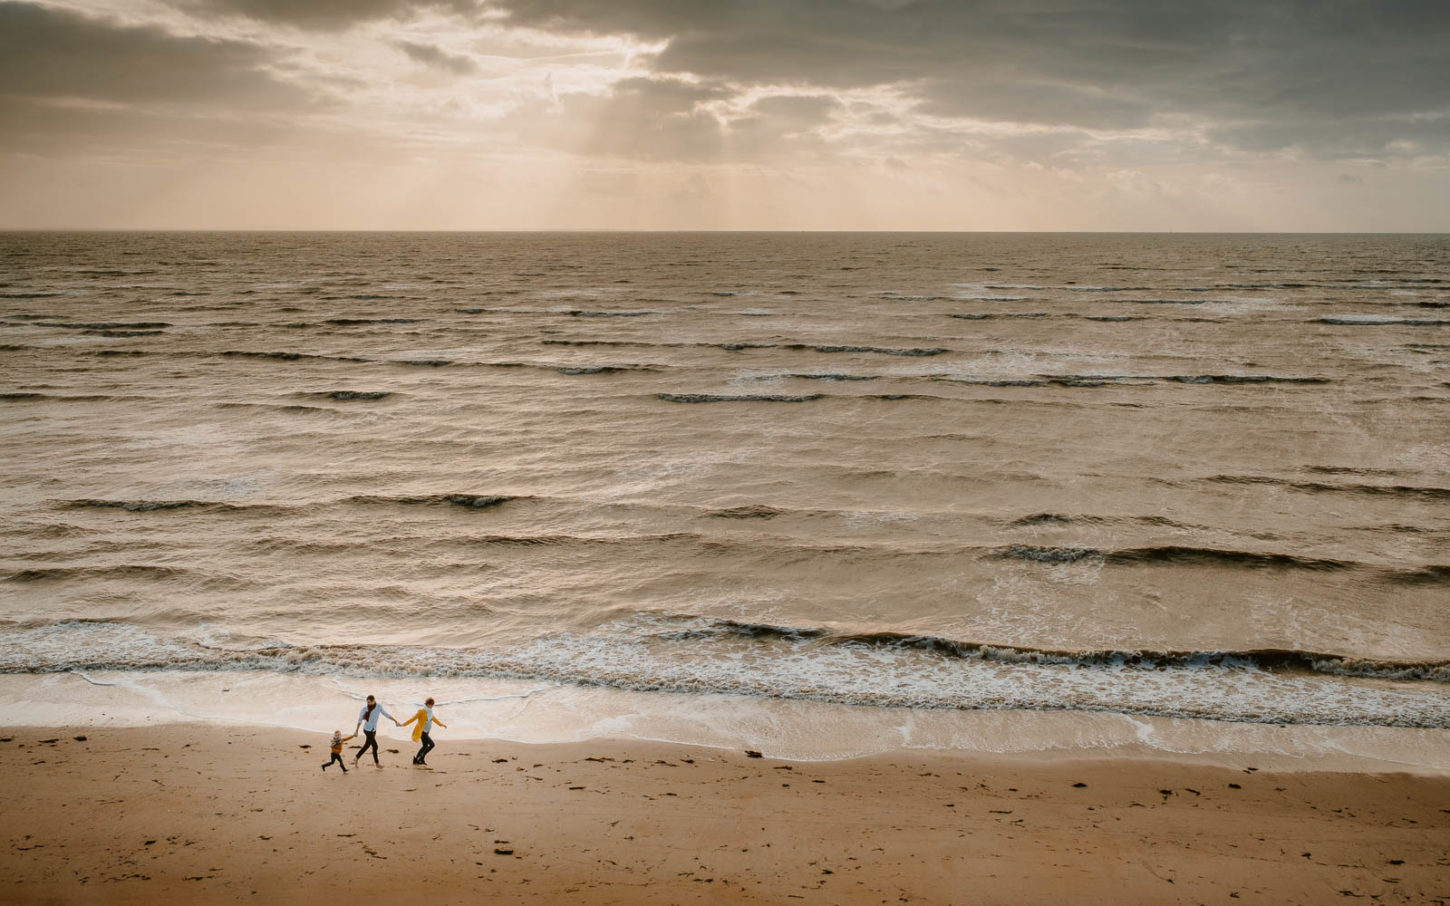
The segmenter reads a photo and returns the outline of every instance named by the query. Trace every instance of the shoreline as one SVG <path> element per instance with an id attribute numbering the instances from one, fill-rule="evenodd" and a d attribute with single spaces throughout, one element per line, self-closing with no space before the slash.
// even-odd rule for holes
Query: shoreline
<path id="1" fill-rule="evenodd" d="M 1332 725 L 1275 725 L 1087 711 L 933 710 L 831 704 L 816 701 L 682 693 L 644 693 L 534 681 L 443 678 L 362 678 L 237 671 L 99 671 L 40 674 L 0 674 L 0 726 L 150 727 L 180 724 L 262 731 L 326 733 L 354 719 L 367 694 L 376 694 L 383 706 L 404 719 L 431 694 L 449 725 L 448 738 L 540 744 L 631 741 L 699 746 L 726 751 L 751 749 L 798 762 L 830 762 L 901 751 L 980 757 L 1166 760 L 1239 769 L 1250 765 L 1280 771 L 1399 772 L 1450 777 L 1450 734 L 1436 729 Z M 391 726 L 384 720 L 380 740 L 390 738 Z"/>
<path id="2" fill-rule="evenodd" d="M 475 898 L 522 903 L 834 902 L 1021 903 L 1069 893 L 1080 903 L 1248 901 L 1304 904 L 1375 895 L 1379 902 L 1450 902 L 1450 777 L 1227 768 L 1166 759 L 990 756 L 969 753 L 897 751 L 848 760 L 801 763 L 721 749 L 617 739 L 541 745 L 437 736 L 430 769 L 410 767 L 411 742 L 381 738 L 383 769 L 362 764 L 345 775 L 319 769 L 326 754 L 326 734 L 189 724 L 141 728 L 7 727 L 0 735 L 4 840 L 0 902 L 263 902 L 320 897 L 420 896 L 444 902 Z"/>

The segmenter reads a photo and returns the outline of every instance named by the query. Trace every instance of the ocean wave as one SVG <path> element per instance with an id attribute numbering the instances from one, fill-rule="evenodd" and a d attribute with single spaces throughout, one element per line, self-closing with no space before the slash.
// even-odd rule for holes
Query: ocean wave
<path id="1" fill-rule="evenodd" d="M 391 391 L 325 391 L 315 394 L 337 401 L 373 401 L 385 399 L 394 395 Z"/>
<path id="2" fill-rule="evenodd" d="M 1294 649 L 1264 648 L 1227 650 L 1119 649 L 1082 649 L 1031 647 L 959 640 L 945 637 L 894 632 L 850 633 L 818 627 L 795 627 L 721 619 L 692 622 L 692 627 L 676 637 L 694 640 L 730 637 L 822 642 L 833 646 L 895 648 L 928 651 L 954 658 L 1093 669 L 1127 667 L 1146 670 L 1228 668 L 1270 671 L 1299 671 L 1332 675 L 1450 683 L 1450 661 L 1396 661 Z"/>
<path id="3" fill-rule="evenodd" d="M 575 309 L 563 313 L 569 316 L 579 318 L 631 318 L 662 314 L 664 312 L 657 310 L 635 310 L 617 311 L 595 310 L 581 310 Z"/>
<path id="4" fill-rule="evenodd" d="M 529 498 L 517 496 L 496 495 L 454 494 L 435 494 L 429 495 L 395 496 L 359 495 L 346 498 L 343 502 L 358 505 L 420 505 L 435 506 L 448 505 L 476 510 L 496 507 L 506 503 Z"/>
<path id="5" fill-rule="evenodd" d="M 539 341 L 540 345 L 551 346 L 577 347 L 634 348 L 657 349 L 719 349 L 732 352 L 749 350 L 782 348 L 780 344 L 742 341 L 736 342 L 669 342 L 638 340 L 569 339 L 547 338 Z"/>
<path id="6" fill-rule="evenodd" d="M 1398 497 L 1431 501 L 1450 500 L 1450 488 L 1430 486 L 1355 484 L 1333 484 L 1325 482 L 1304 481 L 1270 476 L 1240 475 L 1216 475 L 1206 479 L 1213 482 L 1233 484 L 1258 484 L 1276 486 L 1295 491 L 1310 493 L 1337 493 L 1374 496 Z"/>
<path id="7" fill-rule="evenodd" d="M 860 345 L 821 345 L 793 343 L 791 344 L 782 344 L 780 348 L 795 350 L 804 350 L 830 354 L 839 353 L 865 353 L 909 357 L 927 357 L 945 354 L 951 350 L 940 347 L 912 348 L 896 348 Z"/>
<path id="8" fill-rule="evenodd" d="M 286 351 L 261 351 L 227 350 L 215 354 L 222 357 L 235 358 L 252 358 L 285 361 L 313 360 L 346 362 L 353 363 L 364 363 L 371 360 L 362 357 L 346 356 L 336 356 Z"/>
<path id="9" fill-rule="evenodd" d="M 1087 547 L 1053 547 L 1022 545 L 1011 545 L 991 550 L 991 555 L 998 559 L 1019 560 L 1051 564 L 1074 563 L 1085 561 L 1104 562 L 1107 556 L 1106 551 Z"/>
<path id="10" fill-rule="evenodd" d="M 1324 572 L 1354 571 L 1393 584 L 1422 585 L 1450 584 L 1450 565 L 1429 564 L 1404 567 L 1394 567 L 1333 558 L 1313 557 L 1283 553 L 1178 545 L 1160 545 L 1136 548 L 1106 549 L 1092 547 L 1019 545 L 990 548 L 987 555 L 994 559 L 1028 561 L 1048 564 L 1093 563 L 1108 566 L 1127 566 L 1158 565 L 1223 567 L 1256 570 L 1282 570 Z"/>
<path id="11" fill-rule="evenodd" d="M 772 506 L 758 505 L 747 505 L 711 511 L 708 515 L 715 518 L 738 519 L 769 519 L 783 514 L 785 512 Z"/>
<path id="12" fill-rule="evenodd" d="M 1404 474 L 1402 470 L 1396 469 L 1384 469 L 1365 467 L 1326 466 L 1306 466 L 1305 471 L 1322 474 L 1368 476 L 1392 477 L 1398 475 Z"/>
<path id="13" fill-rule="evenodd" d="M 1193 384 L 1257 384 L 1278 383 L 1312 385 L 1321 385 L 1333 383 L 1330 379 L 1318 377 L 1242 374 L 1200 374 L 1198 375 L 1175 375 L 1162 378 L 1162 380 Z"/>
<path id="14" fill-rule="evenodd" d="M 652 364 L 569 364 L 516 361 L 466 362 L 469 367 L 508 369 L 530 369 L 553 372 L 570 376 L 583 375 L 624 373 L 629 372 L 659 372 L 665 370 L 667 366 Z"/>
<path id="15" fill-rule="evenodd" d="M 1162 528 L 1188 529 L 1197 527 L 1158 515 L 1102 516 L 1083 514 L 1069 514 L 1050 512 L 1041 512 L 1011 520 L 1007 524 L 1016 527 L 1025 527 L 1045 525 L 1103 525 L 1126 524 L 1144 525 Z"/>
<path id="16" fill-rule="evenodd" d="M 1324 571 L 1336 571 L 1364 568 L 1362 564 L 1337 559 L 1308 557 L 1274 552 L 1264 552 L 1172 545 L 1163 545 L 1140 548 L 1110 551 L 1105 558 L 1109 564 L 1167 564 L 1236 566 L 1254 569 L 1282 569 Z"/>
<path id="17" fill-rule="evenodd" d="M 351 326 L 390 325 L 423 323 L 426 319 L 412 318 L 335 318 L 326 320 L 322 323 L 333 326 Z M 383 297 L 366 297 L 356 296 L 352 298 L 385 298 Z"/>
<path id="18" fill-rule="evenodd" d="M 142 564 L 125 564 L 121 565 L 101 566 L 36 567 L 16 571 L 5 576 L 4 581 L 20 583 L 32 583 L 56 581 L 132 578 L 158 580 L 179 578 L 188 574 L 187 570 L 181 568 Z"/>
<path id="19" fill-rule="evenodd" d="M 757 394 L 737 394 L 733 395 L 717 394 L 680 394 L 663 392 L 655 394 L 657 398 L 666 402 L 683 403 L 759 402 L 775 402 L 796 403 L 807 402 L 822 399 L 825 394 L 783 395 Z"/>
<path id="20" fill-rule="evenodd" d="M 0 401 L 9 402 L 89 402 L 134 399 L 136 397 L 129 397 L 104 394 L 55 394 L 31 391 L 16 391 L 14 392 L 0 392 Z"/>
<path id="21" fill-rule="evenodd" d="M 1425 584 L 1442 585 L 1440 584 L 1450 585 L 1450 565 L 1432 565 L 1401 571 L 1393 576 L 1393 581 L 1402 584 L 1418 585 Z"/>
<path id="22" fill-rule="evenodd" d="M 181 510 L 226 513 L 280 514 L 297 509 L 312 509 L 330 503 L 358 506 L 451 506 L 474 510 L 493 508 L 513 501 L 533 499 L 522 495 L 485 495 L 456 493 L 446 494 L 387 496 L 379 495 L 356 495 L 333 501 L 322 501 L 303 503 L 243 503 L 188 499 L 77 499 L 57 501 L 57 505 L 75 509 L 112 509 L 135 513 L 145 513 Z"/>
<path id="23" fill-rule="evenodd" d="M 940 376 L 935 379 L 950 383 L 990 387 L 1046 387 L 1050 386 L 1070 388 L 1095 388 L 1107 386 L 1131 386 L 1149 383 L 1156 379 L 1150 377 L 1142 378 L 1131 375 L 1035 375 L 1031 377 L 1011 378 L 992 378 L 965 376 Z"/>
<path id="24" fill-rule="evenodd" d="M 1299 282 L 1259 282 L 1255 283 L 1224 283 L 1218 284 L 1214 287 L 1200 290 L 1196 288 L 1185 290 L 1188 291 L 1213 291 L 1225 289 L 1236 290 L 1263 290 L 1296 289 L 1311 288 L 1311 284 Z"/>
<path id="25" fill-rule="evenodd" d="M 1052 382 L 1042 379 L 1016 378 L 977 378 L 952 376 L 939 378 L 947 382 L 969 385 L 1002 388 L 1009 387 L 1026 387 L 1047 386 Z"/>
<path id="26" fill-rule="evenodd" d="M 123 322 L 46 322 L 38 324 L 39 326 L 92 331 L 109 330 L 138 330 L 157 331 L 172 327 L 172 323 L 159 321 Z"/>
<path id="27" fill-rule="evenodd" d="M 583 347 L 664 347 L 688 345 L 694 344 L 673 344 L 644 341 L 591 340 L 577 339 L 561 339 L 547 338 L 539 341 L 541 345 L 552 346 Z"/>
<path id="28" fill-rule="evenodd" d="M 1025 526 L 1049 524 L 1066 524 L 1084 521 L 1084 517 L 1071 516 L 1063 514 L 1045 512 L 1041 512 L 1017 519 L 1012 521 L 1013 525 Z"/>
<path id="29" fill-rule="evenodd" d="M 994 378 L 963 375 L 932 375 L 932 379 L 946 382 L 993 387 L 1029 387 L 1052 386 L 1074 388 L 1091 388 L 1107 386 L 1139 386 L 1151 383 L 1165 383 L 1245 385 L 1280 384 L 1319 385 L 1333 383 L 1330 379 L 1318 377 L 1247 374 L 1204 374 L 1182 375 L 1122 374 L 1036 374 L 1029 377 L 1008 377 Z"/>
<path id="30" fill-rule="evenodd" d="M 1315 319 L 1317 323 L 1345 326 L 1450 326 L 1450 320 L 1440 319 L 1416 319 L 1366 315 L 1364 316 L 1328 316 Z"/>
<path id="31" fill-rule="evenodd" d="M 544 366 L 564 375 L 573 376 L 580 375 L 611 374 L 633 372 L 656 372 L 662 370 L 660 366 L 640 364 L 624 364 L 620 365 L 558 365 Z"/>
<path id="32" fill-rule="evenodd" d="M 885 401 L 922 400 L 941 401 L 951 401 L 950 397 L 939 396 L 930 394 L 910 393 L 884 393 L 864 395 L 860 399 L 871 399 Z"/>
<path id="33" fill-rule="evenodd" d="M 457 539 L 475 546 L 524 547 L 541 546 L 630 547 L 638 546 L 643 547 L 681 542 L 710 548 L 711 542 L 705 542 L 701 535 L 690 532 L 664 532 L 649 534 L 592 535 L 561 534 L 511 535 L 496 534 L 478 535 Z"/>
<path id="34" fill-rule="evenodd" d="M 989 553 L 996 559 L 1021 560 L 1054 564 L 1093 561 L 1105 564 L 1133 565 L 1142 564 L 1215 565 L 1247 567 L 1253 569 L 1346 570 L 1357 568 L 1362 565 L 1343 560 L 1304 557 L 1280 553 L 1171 545 L 1109 550 L 1090 547 L 1045 547 L 1025 545 L 1012 545 L 993 549 Z"/>
<path id="35" fill-rule="evenodd" d="M 1177 299 L 1155 298 L 1153 299 L 1131 299 L 1113 300 L 1125 304 L 1154 305 L 1178 305 L 1195 306 L 1208 304 L 1214 300 L 1206 299 Z"/>
<path id="36" fill-rule="evenodd" d="M 1406 661 L 1295 649 L 1192 650 L 1154 649 L 1059 649 L 883 631 L 856 632 L 664 614 L 640 614 L 582 632 L 562 632 L 485 647 L 397 645 L 297 645 L 277 642 L 229 647 L 211 642 L 206 635 L 168 636 L 125 622 L 0 623 L 0 672 L 38 674 L 70 671 L 129 670 L 192 671 L 234 670 L 369 677 L 478 677 L 524 679 L 637 691 L 799 699 L 892 708 L 1075 710 L 1272 723 L 1450 727 L 1450 703 L 1442 685 L 1450 681 L 1450 662 Z"/>
<path id="37" fill-rule="evenodd" d="M 131 512 L 149 512 L 188 509 L 201 509 L 221 511 L 236 511 L 261 508 L 276 509 L 265 505 L 244 504 L 188 499 L 166 500 L 147 500 L 78 499 L 63 501 L 62 505 L 71 508 L 86 508 L 119 509 Z"/>

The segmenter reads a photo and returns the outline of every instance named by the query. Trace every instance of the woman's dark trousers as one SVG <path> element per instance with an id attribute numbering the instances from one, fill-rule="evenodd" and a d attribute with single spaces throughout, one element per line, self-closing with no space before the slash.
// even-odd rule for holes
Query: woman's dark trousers
<path id="1" fill-rule="evenodd" d="M 431 738 L 430 734 L 425 732 L 421 736 L 421 740 L 422 744 L 417 754 L 413 760 L 414 764 L 426 764 L 425 760 L 428 753 L 433 749 L 435 745 Z"/>

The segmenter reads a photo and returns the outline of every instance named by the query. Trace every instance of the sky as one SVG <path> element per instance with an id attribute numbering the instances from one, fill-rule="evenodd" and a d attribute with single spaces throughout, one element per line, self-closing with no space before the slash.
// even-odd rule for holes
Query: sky
<path id="1" fill-rule="evenodd" d="M 1436 0 L 435 0 L 0 0 L 0 228 L 484 230 L 599 229 L 1260 231 L 1450 231 L 1450 1 Z"/>

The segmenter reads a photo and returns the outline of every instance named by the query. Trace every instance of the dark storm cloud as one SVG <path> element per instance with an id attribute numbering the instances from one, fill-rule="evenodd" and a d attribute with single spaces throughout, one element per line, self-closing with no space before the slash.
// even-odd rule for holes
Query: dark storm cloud
<path id="1" fill-rule="evenodd" d="M 467 75 L 476 71 L 477 64 L 469 58 L 449 53 L 435 46 L 405 41 L 399 41 L 395 44 L 411 59 L 418 63 L 458 75 Z"/>
<path id="2" fill-rule="evenodd" d="M 73 13 L 16 2 L 0 2 L 0 93 L 13 100 L 72 99 L 111 102 L 221 103 L 230 106 L 296 107 L 307 102 L 307 94 L 277 80 L 262 69 L 269 61 L 268 51 L 246 42 L 176 37 L 159 28 L 119 26 Z"/>
<path id="3" fill-rule="evenodd" d="M 273 77 L 265 68 L 273 62 L 270 51 L 246 42 L 175 36 L 157 27 L 123 26 L 69 12 L 14 2 L 0 2 L 0 150 L 45 154 L 96 146 L 117 152 L 138 147 L 136 143 L 232 144 L 274 138 L 278 126 L 255 114 L 274 112 L 292 113 L 317 107 L 317 96 Z"/>
<path id="4" fill-rule="evenodd" d="M 1217 140 L 1251 150 L 1272 152 L 1294 147 L 1305 147 L 1314 156 L 1326 159 L 1372 159 L 1399 156 L 1429 155 L 1450 149 L 1450 116 L 1437 119 L 1414 120 L 1368 117 L 1349 120 L 1335 119 L 1281 123 L 1263 122 L 1217 128 L 1209 134 Z"/>
<path id="5" fill-rule="evenodd" d="M 894 84 L 915 99 L 923 113 L 1061 127 L 1122 129 L 1188 118 L 1215 128 L 1212 134 L 1246 149 L 1299 146 L 1327 155 L 1367 144 L 1340 136 L 1377 133 L 1386 148 L 1426 131 L 1409 126 L 1411 116 L 1450 111 L 1450 14 L 1442 0 L 1228 0 L 1211 3 L 1164 3 L 1159 0 L 1103 0 L 1068 4 L 1057 0 L 926 0 L 914 3 L 849 0 L 753 0 L 729 4 L 672 0 L 493 0 L 517 24 L 575 32 L 632 34 L 669 43 L 655 61 L 656 70 L 744 84 L 789 84 L 841 89 Z"/>
<path id="6" fill-rule="evenodd" d="M 178 5 L 192 10 L 241 15 L 258 20 L 326 31 L 342 30 L 358 23 L 386 18 L 401 18 L 414 11 L 426 9 L 447 9 L 462 12 L 477 10 L 477 4 L 471 0 L 180 0 Z"/>

